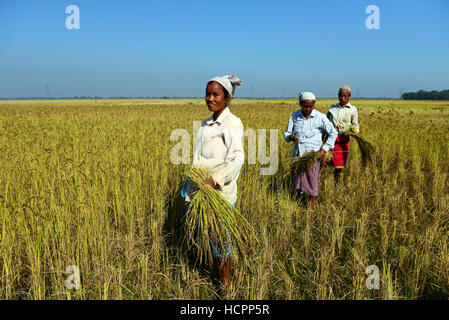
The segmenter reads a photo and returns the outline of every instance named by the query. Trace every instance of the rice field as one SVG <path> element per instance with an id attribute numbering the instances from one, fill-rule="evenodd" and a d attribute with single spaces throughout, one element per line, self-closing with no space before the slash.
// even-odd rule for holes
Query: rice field
<path id="1" fill-rule="evenodd" d="M 203 100 L 53 100 L 49 101 L 0 101 L 0 299 L 208 299 L 219 298 L 209 267 L 197 264 L 179 242 L 179 221 L 184 209 L 184 201 L 180 195 L 190 164 L 172 164 L 169 153 L 177 142 L 169 140 L 173 129 L 185 129 L 193 136 L 193 122 L 205 119 L 210 114 Z M 228 299 L 449 299 L 449 101 L 350 100 L 358 108 L 361 134 L 376 145 L 379 155 L 374 163 L 363 167 L 356 141 L 350 143 L 349 165 L 343 170 L 340 186 L 334 187 L 332 168 L 326 168 L 320 176 L 318 200 L 314 211 L 303 209 L 282 178 L 281 166 L 291 155 L 293 144 L 288 144 L 281 138 L 291 113 L 300 108 L 295 100 L 234 100 L 229 109 L 242 120 L 245 129 L 267 129 L 266 146 L 269 151 L 269 129 L 278 129 L 279 171 L 272 175 L 260 175 L 258 170 L 267 164 L 248 164 L 248 154 L 238 182 L 239 191 L 237 207 L 254 229 L 258 240 L 251 240 L 244 255 L 233 249 L 231 257 L 231 284 Z M 366 267 L 376 265 L 379 269 L 379 289 L 367 289 Z M 79 289 L 67 289 L 65 281 L 71 276 L 65 270 L 73 264 L 79 271 Z M 324 113 L 336 100 L 318 100 L 316 109 Z M 245 138 L 245 153 L 249 147 Z"/>

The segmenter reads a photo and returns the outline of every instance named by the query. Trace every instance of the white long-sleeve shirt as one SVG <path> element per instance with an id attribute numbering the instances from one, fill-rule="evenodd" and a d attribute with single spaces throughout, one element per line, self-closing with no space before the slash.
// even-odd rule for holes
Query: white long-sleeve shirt
<path id="1" fill-rule="evenodd" d="M 339 104 L 335 104 L 331 106 L 327 114 L 328 119 L 332 122 L 334 126 L 337 130 L 339 134 L 345 133 L 346 130 L 353 124 L 358 134 L 359 130 L 358 117 L 358 112 L 356 107 L 352 105 L 348 102 L 342 109 Z"/>
<path id="2" fill-rule="evenodd" d="M 197 141 L 197 145 L 193 160 L 193 166 L 210 168 L 212 173 L 211 176 L 214 181 L 219 187 L 219 193 L 233 205 L 237 199 L 237 180 L 242 166 L 244 162 L 243 137 L 243 125 L 240 119 L 231 113 L 227 106 L 215 121 L 212 116 L 203 121 L 198 134 Z M 186 186 L 186 201 L 190 201 L 193 189 L 189 180 Z"/>

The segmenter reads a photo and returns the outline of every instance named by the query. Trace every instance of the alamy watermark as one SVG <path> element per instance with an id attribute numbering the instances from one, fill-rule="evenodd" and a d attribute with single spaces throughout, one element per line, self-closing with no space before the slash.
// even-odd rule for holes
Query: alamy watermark
<path id="1" fill-rule="evenodd" d="M 73 289 L 78 290 L 80 287 L 80 273 L 79 268 L 75 265 L 70 265 L 66 267 L 65 273 L 67 277 L 64 282 L 64 285 L 66 289 L 71 290 Z"/>
<path id="2" fill-rule="evenodd" d="M 376 5 L 368 5 L 365 9 L 365 13 L 369 15 L 365 21 L 365 25 L 367 29 L 372 30 L 372 29 L 376 30 L 380 30 L 380 8 Z M 68 30 L 80 30 L 80 9 L 76 4 L 67 6 L 65 11 L 69 16 L 66 18 L 65 25 Z"/>
<path id="3" fill-rule="evenodd" d="M 68 7 L 67 5 L 65 12 L 70 15 L 66 18 L 65 25 L 68 30 L 72 30 L 76 29 L 76 30 L 80 29 L 80 11 L 78 6 L 76 5 L 69 5 Z"/>
<path id="4" fill-rule="evenodd" d="M 378 6 L 374 5 L 368 5 L 365 10 L 365 13 L 370 15 L 366 18 L 365 23 L 365 25 L 367 29 L 372 30 L 372 29 L 379 30 L 380 28 L 380 10 Z"/>
<path id="5" fill-rule="evenodd" d="M 374 289 L 379 290 L 380 286 L 380 275 L 379 268 L 375 265 L 370 265 L 366 268 L 365 273 L 370 276 L 368 276 L 365 283 L 367 289 L 371 290 Z"/>
<path id="6" fill-rule="evenodd" d="M 247 138 L 248 146 L 247 158 L 246 160 L 248 164 L 255 164 L 258 162 L 262 165 L 268 165 L 259 169 L 260 175 L 272 175 L 277 172 L 279 163 L 278 148 L 278 129 L 270 129 L 269 156 L 267 153 L 267 129 L 259 129 L 257 130 L 249 128 L 244 131 L 243 138 Z M 172 148 L 170 152 L 170 159 L 172 163 L 177 165 L 182 164 L 191 164 L 190 133 L 185 129 L 179 129 L 179 128 L 172 131 L 170 137 L 170 141 L 174 142 L 179 141 Z M 193 155 L 195 155 L 197 144 L 197 136 L 201 126 L 201 121 L 193 121 Z M 231 153 L 233 152 L 232 148 L 235 148 L 235 144 L 231 144 L 231 150 L 226 151 L 218 149 L 212 151 L 214 159 L 223 159 L 225 156 L 219 153 L 223 152 Z"/>

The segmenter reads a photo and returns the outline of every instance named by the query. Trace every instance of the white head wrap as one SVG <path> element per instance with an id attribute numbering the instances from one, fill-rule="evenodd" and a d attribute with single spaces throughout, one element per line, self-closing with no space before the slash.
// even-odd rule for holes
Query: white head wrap
<path id="1" fill-rule="evenodd" d="M 307 100 L 311 100 L 315 101 L 316 99 L 315 95 L 311 92 L 301 92 L 299 95 L 299 99 L 301 102 Z"/>
<path id="2" fill-rule="evenodd" d="M 234 94 L 235 86 L 241 86 L 242 81 L 234 75 L 225 75 L 227 76 L 215 77 L 213 78 L 208 81 L 208 83 L 212 81 L 218 82 L 219 83 L 227 90 L 231 97 L 232 98 Z"/>

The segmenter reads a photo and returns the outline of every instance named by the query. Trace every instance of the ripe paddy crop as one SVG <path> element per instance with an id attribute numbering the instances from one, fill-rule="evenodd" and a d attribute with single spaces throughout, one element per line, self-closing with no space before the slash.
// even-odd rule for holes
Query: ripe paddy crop
<path id="1" fill-rule="evenodd" d="M 192 123 L 210 116 L 203 100 L 141 100 L 53 101 L 0 101 L 0 299 L 208 299 L 217 295 L 207 266 L 196 265 L 179 244 L 179 218 L 185 208 L 180 195 L 190 164 L 176 165 L 170 161 L 170 150 L 178 142 L 169 140 L 171 132 L 178 128 L 186 129 L 192 136 Z M 326 168 L 320 176 L 319 197 L 314 211 L 304 210 L 282 181 L 281 170 L 273 175 L 261 176 L 258 171 L 263 165 L 245 163 L 239 178 L 237 207 L 254 229 L 258 238 L 247 244 L 253 249 L 245 256 L 234 250 L 231 255 L 232 277 L 229 299 L 447 299 L 449 295 L 449 102 L 424 101 L 354 100 L 353 104 L 358 107 L 361 134 L 376 145 L 378 155 L 373 163 L 362 166 L 357 144 L 352 140 L 349 161 L 338 187 L 333 186 L 332 168 Z M 282 136 L 291 113 L 299 108 L 294 100 L 235 100 L 229 108 L 241 119 L 245 129 L 278 129 L 280 167 L 291 155 L 293 145 L 285 142 Z M 80 273 L 80 289 L 68 290 L 64 285 L 67 275 L 63 273 L 69 265 L 78 266 Z M 369 290 L 365 284 L 369 264 L 380 268 L 380 290 Z M 325 113 L 334 100 L 318 100 L 316 109 Z"/>

